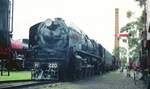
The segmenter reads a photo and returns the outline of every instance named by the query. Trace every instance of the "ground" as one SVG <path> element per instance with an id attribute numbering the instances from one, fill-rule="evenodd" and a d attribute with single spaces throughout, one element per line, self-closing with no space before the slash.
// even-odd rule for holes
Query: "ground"
<path id="1" fill-rule="evenodd" d="M 6 77 L 7 73 L 8 72 L 4 72 L 4 75 L 6 76 L 4 76 L 0 76 L 0 81 L 11 80 L 27 80 L 31 79 L 31 72 L 29 71 L 11 71 L 10 74 L 10 76 L 7 76 Z"/>
<path id="2" fill-rule="evenodd" d="M 143 87 L 145 87 L 142 81 L 138 80 L 137 81 L 136 85 L 131 77 L 130 78 L 125 75 L 127 74 L 121 73 L 118 71 L 114 71 L 116 72 L 110 72 L 106 74 L 99 76 L 95 76 L 91 78 L 81 80 L 77 81 L 71 82 L 58 83 L 53 85 L 47 85 L 35 87 L 30 88 L 33 89 L 146 89 Z"/>

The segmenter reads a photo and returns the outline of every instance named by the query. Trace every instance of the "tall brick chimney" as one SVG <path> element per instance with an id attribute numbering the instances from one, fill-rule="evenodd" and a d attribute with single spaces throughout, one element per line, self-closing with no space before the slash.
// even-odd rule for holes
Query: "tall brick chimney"
<path id="1" fill-rule="evenodd" d="M 119 46 L 119 39 L 116 35 L 117 34 L 119 34 L 119 8 L 115 8 L 115 49 L 116 48 L 120 47 Z"/>

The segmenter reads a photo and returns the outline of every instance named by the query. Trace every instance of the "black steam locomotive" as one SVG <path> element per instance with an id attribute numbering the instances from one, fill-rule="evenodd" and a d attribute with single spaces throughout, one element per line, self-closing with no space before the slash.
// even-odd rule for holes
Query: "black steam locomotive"
<path id="1" fill-rule="evenodd" d="M 100 44 L 99 44 L 93 40 L 88 38 L 87 34 L 86 36 L 82 31 L 77 31 L 75 28 L 67 26 L 65 23 L 65 21 L 60 18 L 55 18 L 55 20 L 53 21 L 49 19 L 43 22 L 36 24 L 30 28 L 29 37 L 29 49 L 26 55 L 26 63 L 24 64 L 29 65 L 26 67 L 31 67 L 31 65 L 33 69 L 32 72 L 32 79 L 41 80 L 41 79 L 58 80 L 64 80 L 81 78 L 90 76 L 111 70 L 116 68 L 117 66 L 117 61 L 114 56 L 113 56 Z"/>

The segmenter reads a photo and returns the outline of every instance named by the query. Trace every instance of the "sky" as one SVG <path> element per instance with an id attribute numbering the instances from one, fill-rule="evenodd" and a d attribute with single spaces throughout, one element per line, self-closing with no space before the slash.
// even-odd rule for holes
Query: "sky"
<path id="1" fill-rule="evenodd" d="M 140 14 L 141 13 L 139 9 L 138 3 L 134 2 L 134 0 L 14 0 L 14 26 L 13 39 L 17 39 L 28 38 L 28 36 L 29 28 L 33 25 L 39 22 L 44 21 L 48 18 L 55 19 L 53 18 L 59 17 L 63 18 L 66 22 L 68 24 L 77 26 L 79 28 L 92 39 L 96 40 L 97 42 L 101 44 L 111 53 L 114 47 L 114 32 L 115 28 L 114 24 L 115 20 L 115 8 L 119 8 L 120 14 L 119 20 L 120 24 L 120 28 L 130 21 L 130 20 L 126 18 L 126 13 L 129 9 L 130 10 L 134 13 L 132 19 L 133 19 L 137 18 Z"/>

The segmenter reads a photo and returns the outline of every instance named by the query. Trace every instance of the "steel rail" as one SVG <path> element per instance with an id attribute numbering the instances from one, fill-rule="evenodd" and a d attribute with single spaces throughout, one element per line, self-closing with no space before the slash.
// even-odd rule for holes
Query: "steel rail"
<path id="1" fill-rule="evenodd" d="M 3 82 L 3 84 L 1 81 L 0 85 L 0 89 L 17 89 L 21 88 L 30 87 L 41 85 L 48 84 L 53 84 L 58 82 L 56 81 L 52 81 L 42 80 L 38 81 L 40 80 L 19 80 L 17 81 L 12 82 L 14 81 Z"/>

